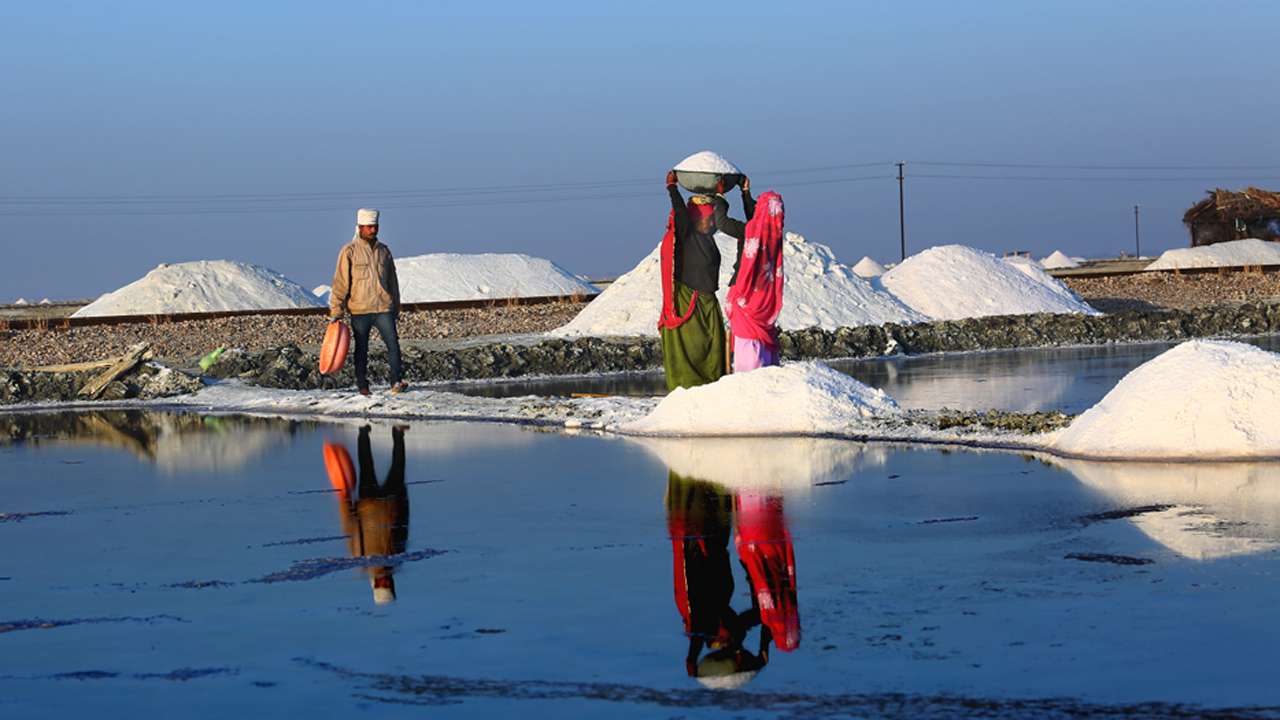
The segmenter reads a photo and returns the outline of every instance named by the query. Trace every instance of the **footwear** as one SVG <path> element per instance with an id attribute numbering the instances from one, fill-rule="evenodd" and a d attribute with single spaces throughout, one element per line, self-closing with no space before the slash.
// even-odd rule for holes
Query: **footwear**
<path id="1" fill-rule="evenodd" d="M 408 383 L 404 381 L 400 381 L 400 382 L 393 384 L 390 389 L 390 394 L 399 394 L 405 392 L 408 388 Z"/>
<path id="2" fill-rule="evenodd" d="M 365 396 L 369 396 L 371 393 L 370 389 L 366 387 L 367 388 L 359 388 L 358 390 L 359 394 Z"/>

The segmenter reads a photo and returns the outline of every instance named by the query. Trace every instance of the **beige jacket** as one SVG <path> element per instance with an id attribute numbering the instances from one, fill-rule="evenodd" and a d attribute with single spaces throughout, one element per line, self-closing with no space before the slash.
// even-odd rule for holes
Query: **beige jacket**
<path id="1" fill-rule="evenodd" d="M 357 236 L 340 251 L 332 284 L 330 299 L 330 317 L 339 317 L 345 312 L 355 315 L 377 313 L 391 311 L 398 312 L 400 304 L 400 292 L 393 258 L 389 248 L 379 241 L 372 245 Z"/>

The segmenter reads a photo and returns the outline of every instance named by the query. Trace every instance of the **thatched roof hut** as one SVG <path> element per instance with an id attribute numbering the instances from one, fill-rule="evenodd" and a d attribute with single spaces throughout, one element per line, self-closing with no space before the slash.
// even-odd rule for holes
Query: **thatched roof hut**
<path id="1" fill-rule="evenodd" d="M 1280 193 L 1266 191 L 1252 186 L 1238 192 L 1216 189 L 1208 193 L 1209 197 L 1192 206 L 1184 215 L 1183 222 L 1189 227 L 1193 247 L 1246 238 L 1257 238 L 1267 240 L 1280 240 Z"/>

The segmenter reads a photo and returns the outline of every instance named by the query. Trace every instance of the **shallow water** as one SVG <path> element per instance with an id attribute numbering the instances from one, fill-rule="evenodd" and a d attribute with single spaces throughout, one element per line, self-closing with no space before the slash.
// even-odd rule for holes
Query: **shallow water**
<path id="1" fill-rule="evenodd" d="M 873 387 L 885 390 L 907 409 L 994 409 L 1024 412 L 1051 410 L 1078 413 L 1097 403 L 1127 373 L 1173 346 L 1171 342 L 927 355 L 833 361 L 827 363 Z M 560 378 L 523 382 L 447 384 L 442 387 L 467 394 L 500 397 L 594 393 L 614 395 L 659 395 L 667 392 L 661 372 L 577 378 Z M 1280 350 L 1280 336 L 1267 336 L 1240 340 L 1270 350 Z"/>
<path id="2" fill-rule="evenodd" d="M 1209 708 L 1280 705 L 1273 669 L 1280 658 L 1280 630 L 1272 611 L 1280 599 L 1280 464 L 1180 466 L 1046 461 L 1015 455 L 805 439 L 638 440 L 545 433 L 509 426 L 413 423 L 403 435 L 403 486 L 395 476 L 396 434 L 388 424 L 372 427 L 365 456 L 357 426 L 120 412 L 0 417 L 0 518 L 0 717 L 164 715 L 195 718 L 365 711 L 391 716 L 701 717 L 1166 715 Z M 694 589 L 685 605 L 696 627 L 726 625 L 726 666 L 757 670 L 742 692 L 714 692 L 690 677 L 677 577 Z M 796 613 L 766 614 L 773 638 L 765 658 L 748 588 L 763 588 L 764 606 L 791 606 L 784 558 L 794 555 Z M 395 602 L 376 604 L 374 582 L 394 588 Z M 384 485 L 361 487 L 361 460 Z M 343 456 L 350 458 L 354 485 L 344 485 Z M 692 671 L 709 673 L 715 663 L 701 658 Z M 672 573 L 677 547 L 687 572 Z M 730 612 L 720 601 L 731 576 Z"/>

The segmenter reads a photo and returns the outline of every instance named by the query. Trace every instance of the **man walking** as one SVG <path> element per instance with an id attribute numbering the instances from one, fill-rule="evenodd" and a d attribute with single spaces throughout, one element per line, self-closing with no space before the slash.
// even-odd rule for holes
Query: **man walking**
<path id="1" fill-rule="evenodd" d="M 329 317 L 336 320 L 349 311 L 351 317 L 351 328 L 355 342 L 355 371 L 358 390 L 363 395 L 370 395 L 367 373 L 368 342 L 371 330 L 376 327 L 387 348 L 392 393 L 399 393 L 407 389 L 407 384 L 401 380 L 402 370 L 396 323 L 400 306 L 400 294 L 394 261 L 389 248 L 378 240 L 379 210 L 361 208 L 357 213 L 357 232 L 350 242 L 340 250 L 332 284 Z"/>

